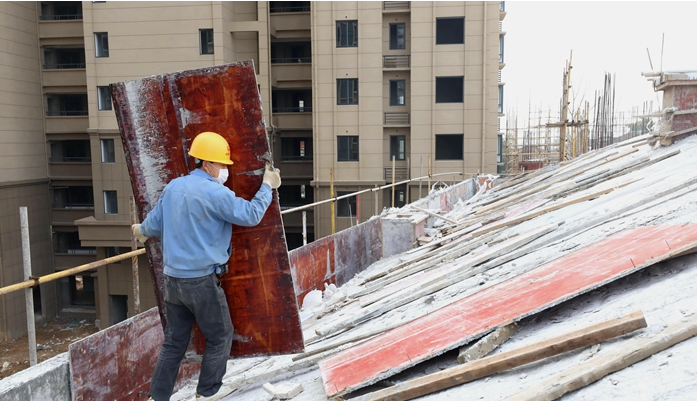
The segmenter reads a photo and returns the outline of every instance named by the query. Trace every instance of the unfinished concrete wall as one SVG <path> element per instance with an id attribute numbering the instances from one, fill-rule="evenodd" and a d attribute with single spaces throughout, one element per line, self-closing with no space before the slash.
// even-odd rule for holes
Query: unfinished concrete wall
<path id="1" fill-rule="evenodd" d="M 377 217 L 288 252 L 294 283 L 296 296 L 300 306 L 305 295 L 313 289 L 324 290 L 324 284 L 334 283 L 340 286 L 381 258 L 404 252 L 414 247 L 417 238 L 423 234 L 425 228 L 432 226 L 436 219 L 417 211 L 411 211 L 408 204 L 398 212 Z M 468 199 L 476 193 L 477 185 L 475 179 L 470 179 L 432 193 L 413 204 L 422 208 L 447 212 L 459 201 Z"/>
<path id="2" fill-rule="evenodd" d="M 43 401 L 47 400 L 58 401 L 71 401 L 70 384 L 70 374 L 67 352 L 56 356 L 23 371 L 17 373 L 0 381 L 0 398 L 4 401 Z"/>

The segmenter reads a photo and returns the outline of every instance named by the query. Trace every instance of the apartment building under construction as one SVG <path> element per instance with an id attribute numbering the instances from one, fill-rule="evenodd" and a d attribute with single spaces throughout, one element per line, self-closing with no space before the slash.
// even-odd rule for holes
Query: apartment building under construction
<path id="1" fill-rule="evenodd" d="M 282 170 L 283 184 L 278 193 L 284 210 L 329 198 L 332 185 L 335 196 L 436 173 L 461 172 L 466 175 L 439 176 L 439 181 L 458 181 L 478 173 L 495 173 L 501 160 L 501 143 L 497 122 L 503 111 L 503 37 L 500 24 L 505 15 L 504 2 L 378 2 L 374 1 L 308 2 L 279 1 L 181 2 L 0 2 L 0 287 L 23 280 L 19 206 L 28 206 L 31 238 L 32 270 L 35 277 L 130 251 L 130 183 L 119 132 L 110 97 L 109 84 L 146 76 L 253 59 L 276 167 Z M 95 317 L 102 329 L 133 315 L 133 289 L 130 263 L 123 262 L 33 289 L 37 315 L 49 318 L 57 314 Z M 335 204 L 336 231 L 348 227 L 393 204 L 391 189 L 344 199 Z M 24 298 L 20 292 L 0 297 L 0 329 L 7 340 L 25 332 Z M 331 234 L 329 204 L 307 210 L 307 241 Z M 302 213 L 284 214 L 284 223 L 289 249 L 303 244 Z M 413 182 L 396 187 L 394 202 L 399 207 L 426 194 L 426 183 Z M 156 305 L 148 269 L 140 269 L 142 309 Z"/>

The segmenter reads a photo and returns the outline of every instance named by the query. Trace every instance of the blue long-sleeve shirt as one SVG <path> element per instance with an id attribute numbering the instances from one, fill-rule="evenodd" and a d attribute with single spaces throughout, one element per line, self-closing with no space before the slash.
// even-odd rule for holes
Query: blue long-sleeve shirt
<path id="1" fill-rule="evenodd" d="M 231 254 L 231 246 L 232 224 L 243 226 L 255 226 L 260 222 L 272 200 L 271 188 L 264 183 L 251 201 L 235 196 L 234 192 L 224 186 L 219 184 L 208 174 L 200 169 L 196 169 L 186 176 L 174 179 L 165 187 L 156 205 L 141 224 L 141 233 L 147 237 L 161 237 L 164 268 L 164 274 L 174 277 L 183 278 L 201 277 L 213 273 L 216 266 L 227 262 Z"/>

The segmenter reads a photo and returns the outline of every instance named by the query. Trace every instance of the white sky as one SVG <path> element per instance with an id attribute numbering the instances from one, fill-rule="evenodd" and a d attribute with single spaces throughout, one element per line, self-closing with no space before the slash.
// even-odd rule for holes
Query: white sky
<path id="1" fill-rule="evenodd" d="M 562 94 L 562 81 L 565 65 L 573 49 L 572 90 L 572 106 L 579 107 L 582 98 L 590 102 L 591 114 L 596 90 L 601 94 L 606 71 L 615 75 L 615 111 L 640 110 L 644 102 L 654 100 L 654 112 L 658 107 L 657 94 L 641 72 L 652 70 L 647 53 L 648 47 L 654 71 L 664 70 L 697 70 L 697 48 L 693 43 L 697 37 L 697 2 L 571 1 L 505 1 L 507 15 L 503 21 L 505 36 L 504 61 L 506 65 L 502 72 L 504 86 L 504 112 L 509 116 L 518 114 L 519 122 L 527 119 L 529 105 L 532 110 L 552 111 L 552 116 L 558 116 L 559 104 Z M 663 33 L 665 37 L 661 63 L 661 46 Z"/>

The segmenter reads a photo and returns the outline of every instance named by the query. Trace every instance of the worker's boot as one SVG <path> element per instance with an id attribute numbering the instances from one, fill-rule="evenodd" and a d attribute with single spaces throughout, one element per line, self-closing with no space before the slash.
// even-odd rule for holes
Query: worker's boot
<path id="1" fill-rule="evenodd" d="M 203 400 L 209 401 L 218 400 L 232 393 L 233 389 L 225 385 L 223 385 L 218 391 L 218 392 L 210 396 L 205 396 L 197 394 L 196 393 L 195 400 L 198 401 L 205 401 Z"/>

